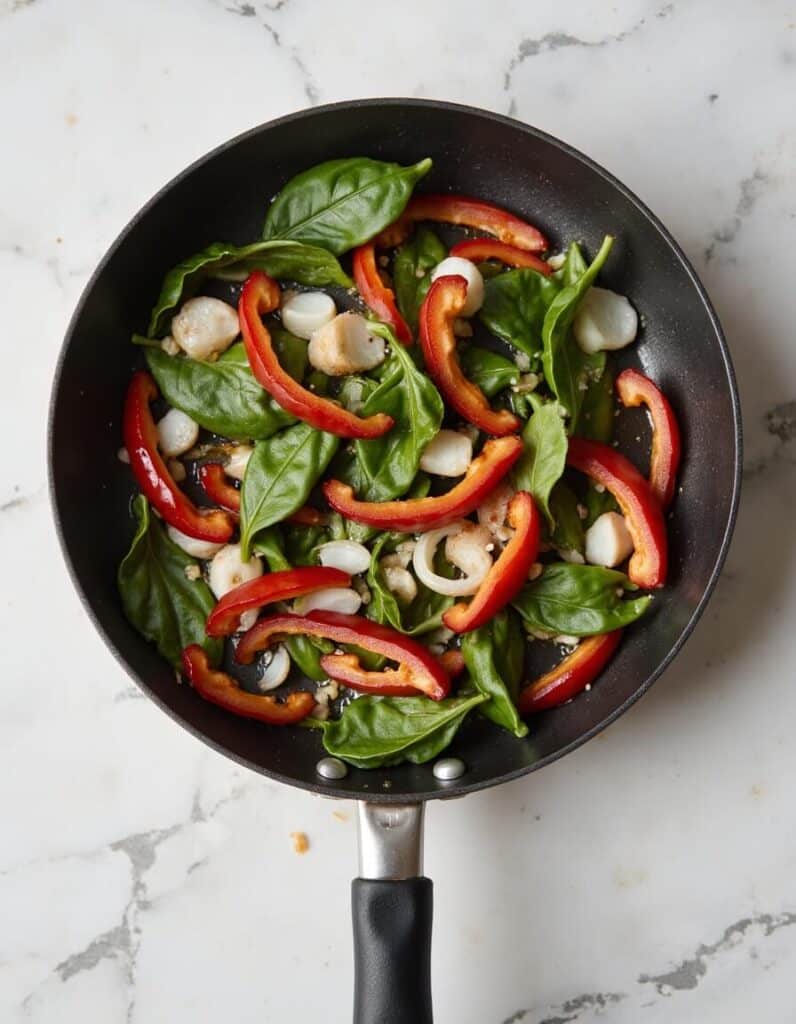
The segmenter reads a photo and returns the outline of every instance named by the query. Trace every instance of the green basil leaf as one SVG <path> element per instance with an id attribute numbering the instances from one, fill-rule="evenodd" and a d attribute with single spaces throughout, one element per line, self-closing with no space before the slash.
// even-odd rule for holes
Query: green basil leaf
<path id="1" fill-rule="evenodd" d="M 285 523 L 283 527 L 284 545 L 286 556 L 292 566 L 309 566 L 318 565 L 317 548 L 330 539 L 328 532 L 322 525 L 313 526 Z"/>
<path id="2" fill-rule="evenodd" d="M 515 363 L 504 356 L 486 349 L 471 345 L 461 350 L 459 354 L 460 363 L 466 377 L 478 386 L 486 396 L 490 398 L 519 380 L 520 372 Z"/>
<path id="3" fill-rule="evenodd" d="M 480 319 L 493 334 L 535 359 L 542 353 L 542 329 L 547 311 L 561 287 L 560 280 L 553 276 L 548 277 L 530 269 L 524 268 L 508 271 L 485 282 L 484 302 L 479 313 Z"/>
<path id="4" fill-rule="evenodd" d="M 393 267 L 393 276 L 396 298 L 399 309 L 404 318 L 413 330 L 417 328 L 419 309 L 431 283 L 430 278 L 432 270 L 447 256 L 447 248 L 433 231 L 428 227 L 420 226 L 409 239 L 397 249 Z"/>
<path id="5" fill-rule="evenodd" d="M 461 651 L 471 679 L 477 691 L 489 699 L 479 709 L 484 716 L 520 738 L 528 734 L 528 727 L 521 719 L 510 694 L 508 684 L 502 676 L 496 665 L 496 656 L 498 648 L 493 633 L 493 622 L 466 634 L 462 637 Z"/>
<path id="6" fill-rule="evenodd" d="M 385 325 L 372 322 L 371 329 L 389 342 L 391 348 L 390 361 L 392 369 L 365 401 L 361 411 L 362 417 L 385 411 L 394 418 L 395 424 L 386 434 L 371 440 L 356 440 L 355 445 L 359 476 L 357 490 L 360 499 L 370 501 L 388 501 L 405 494 L 417 475 L 423 450 L 440 429 L 444 413 L 444 404 L 433 382 L 416 367 L 408 351 Z"/>
<path id="7" fill-rule="evenodd" d="M 206 619 L 216 602 L 207 585 L 201 577 L 191 580 L 186 575 L 186 569 L 197 566 L 197 562 L 171 541 L 157 518 L 151 515 L 149 506 L 142 494 L 133 502 L 133 510 L 138 521 L 138 526 L 130 548 L 119 567 L 117 581 L 125 614 L 138 631 L 148 640 L 155 643 L 159 652 L 175 667 L 180 667 L 182 650 L 193 643 L 203 646 L 211 661 L 217 664 L 223 652 L 221 639 L 207 637 L 205 630 Z"/>
<path id="8" fill-rule="evenodd" d="M 443 612 L 453 604 L 453 598 L 435 593 L 417 580 L 418 593 L 408 606 L 402 606 L 386 585 L 380 563 L 386 545 L 391 544 L 395 535 L 385 532 L 373 546 L 367 579 L 372 598 L 367 606 L 367 617 L 382 624 L 387 624 L 408 635 L 421 635 L 441 627 Z"/>
<path id="9" fill-rule="evenodd" d="M 644 614 L 653 598 L 646 596 L 625 600 L 621 596 L 623 591 L 635 588 L 623 573 L 595 566 L 561 563 L 554 563 L 546 567 L 540 577 L 524 586 L 512 604 L 528 627 L 557 634 L 588 636 L 611 631 L 629 624 Z"/>
<path id="10" fill-rule="evenodd" d="M 572 432 L 576 436 L 609 444 L 613 436 L 615 407 L 613 389 L 613 373 L 605 367 L 600 375 L 591 379 L 585 392 L 581 408 L 575 427 Z"/>
<path id="11" fill-rule="evenodd" d="M 418 764 L 431 760 L 449 745 L 462 722 L 469 712 L 487 700 L 482 693 L 463 698 L 452 698 L 436 702 L 424 697 L 381 698 L 367 695 L 358 698 L 346 707 L 338 719 L 325 724 L 323 742 L 328 753 L 338 757 L 357 767 L 367 769 L 394 765 L 407 761 Z"/>
<path id="12" fill-rule="evenodd" d="M 285 279 L 309 286 L 339 285 L 348 288 L 353 283 L 332 254 L 323 248 L 292 242 L 271 240 L 240 246 L 223 243 L 213 243 L 180 263 L 165 275 L 158 299 L 152 311 L 148 332 L 152 337 L 163 333 L 174 310 L 185 300 L 196 294 L 202 281 L 213 276 L 244 278 L 253 270 L 259 269 L 278 279 Z"/>
<path id="13" fill-rule="evenodd" d="M 598 517 L 606 512 L 615 511 L 620 511 L 618 504 L 609 490 L 605 489 L 599 491 L 591 484 L 586 491 L 585 503 L 587 510 L 587 515 L 585 521 L 586 528 L 590 527 Z"/>
<path id="14" fill-rule="evenodd" d="M 146 349 L 146 360 L 162 394 L 170 404 L 189 415 L 204 428 L 227 437 L 242 440 L 267 438 L 292 421 L 293 417 L 280 408 L 263 389 L 252 375 L 242 342 L 234 345 L 215 362 L 209 363 L 182 357 L 173 357 L 158 349 Z"/>
<path id="15" fill-rule="evenodd" d="M 568 444 L 564 424 L 556 404 L 552 402 L 540 406 L 529 419 L 522 433 L 524 450 L 513 470 L 513 480 L 517 489 L 529 491 L 546 518 L 552 530 L 555 524 L 549 504 L 550 492 L 564 471 Z"/>
<path id="16" fill-rule="evenodd" d="M 549 505 L 551 515 L 555 524 L 552 535 L 552 541 L 555 547 L 561 550 L 568 551 L 574 550 L 582 554 L 584 550 L 584 525 L 578 513 L 578 500 L 576 495 L 572 490 L 563 480 L 559 480 L 555 485 L 550 496 Z"/>
<path id="17" fill-rule="evenodd" d="M 596 377 L 604 365 L 605 353 L 590 355 L 583 353 L 572 335 L 570 328 L 580 303 L 608 257 L 613 241 L 612 236 L 606 236 L 596 257 L 586 271 L 579 276 L 575 282 L 567 285 L 555 296 L 545 315 L 542 330 L 543 353 L 542 358 L 542 367 L 548 386 L 571 418 L 571 425 L 576 424 L 586 385 L 591 376 Z"/>
<path id="18" fill-rule="evenodd" d="M 432 161 L 428 158 L 408 167 L 361 157 L 332 160 L 315 166 L 297 175 L 284 186 L 269 208 L 262 236 L 267 239 L 292 239 L 321 246 L 337 256 L 371 239 L 401 214 L 417 181 L 431 169 Z"/>
<path id="19" fill-rule="evenodd" d="M 247 465 L 241 490 L 240 540 L 243 560 L 248 558 L 254 536 L 262 529 L 285 519 L 306 502 L 312 489 L 325 470 L 339 444 L 339 438 L 331 434 L 316 430 L 302 421 L 269 439 L 257 442 Z"/>
<path id="20" fill-rule="evenodd" d="M 492 619 L 490 624 L 494 650 L 495 665 L 507 688 L 513 701 L 518 697 L 523 678 L 526 649 L 526 640 L 517 615 L 510 608 L 505 608 Z"/>

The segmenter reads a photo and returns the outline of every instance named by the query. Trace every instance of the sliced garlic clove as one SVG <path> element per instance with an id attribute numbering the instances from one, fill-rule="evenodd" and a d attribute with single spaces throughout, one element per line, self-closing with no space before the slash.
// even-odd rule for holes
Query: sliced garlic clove
<path id="1" fill-rule="evenodd" d="M 194 446 L 198 438 L 199 426 L 191 417 L 178 409 L 172 407 L 157 424 L 158 440 L 158 445 L 164 456 L 173 457 L 183 454 Z"/>
<path id="2" fill-rule="evenodd" d="M 594 353 L 599 351 L 620 349 L 635 341 L 638 327 L 638 314 L 626 297 L 607 289 L 593 286 L 587 292 L 579 307 L 573 323 L 573 332 L 580 349 L 586 353 Z"/>
<path id="3" fill-rule="evenodd" d="M 309 291 L 307 292 L 289 292 L 284 294 L 281 306 L 281 316 L 284 327 L 297 337 L 309 340 L 313 333 L 335 318 L 337 311 L 333 299 L 322 291 Z"/>
<path id="4" fill-rule="evenodd" d="M 488 553 L 483 549 L 483 560 L 480 565 L 481 571 L 455 579 L 449 579 L 436 573 L 434 569 L 434 558 L 437 547 L 442 539 L 455 537 L 462 532 L 473 528 L 473 524 L 466 520 L 459 520 L 446 526 L 422 534 L 416 544 L 413 554 L 413 566 L 417 579 L 432 591 L 448 596 L 466 596 L 475 593 L 492 564 L 492 560 Z M 454 549 L 454 554 L 472 567 L 479 560 L 472 552 L 468 552 L 465 544 L 465 548 Z"/>
<path id="5" fill-rule="evenodd" d="M 263 573 L 263 563 L 259 557 L 254 556 L 245 563 L 241 561 L 241 548 L 239 544 L 227 544 L 222 547 L 213 558 L 209 566 L 208 577 L 209 587 L 218 600 L 239 585 L 250 580 L 260 577 Z"/>
<path id="6" fill-rule="evenodd" d="M 205 296 L 199 296 L 185 302 L 180 311 L 172 320 L 171 328 L 173 338 L 186 354 L 195 359 L 202 360 L 221 353 L 227 349 L 240 332 L 238 314 L 234 307 L 216 298 Z"/>
<path id="7" fill-rule="evenodd" d="M 473 443 L 471 438 L 460 432 L 442 428 L 426 446 L 420 460 L 420 469 L 429 473 L 446 477 L 458 477 L 464 474 L 472 461 L 473 451 Z"/>
<path id="8" fill-rule="evenodd" d="M 228 458 L 224 465 L 224 470 L 227 476 L 240 481 L 243 480 L 248 462 L 253 452 L 252 446 L 245 444 L 235 445 L 230 451 Z"/>
<path id="9" fill-rule="evenodd" d="M 314 332 L 308 346 L 308 358 L 313 367 L 332 376 L 337 376 L 371 370 L 384 361 L 386 349 L 384 339 L 369 332 L 367 320 L 359 313 L 346 312 L 337 316 L 318 330 Z"/>
<path id="10" fill-rule="evenodd" d="M 353 576 L 366 572 L 370 565 L 371 556 L 367 548 L 362 544 L 349 540 L 339 540 L 326 543 L 318 548 L 319 561 L 322 566 L 336 568 Z"/>
<path id="11" fill-rule="evenodd" d="M 612 568 L 622 563 L 634 551 L 634 545 L 624 519 L 618 512 L 606 512 L 598 517 L 585 534 L 585 548 L 586 560 L 592 564 Z"/>
<path id="12" fill-rule="evenodd" d="M 322 588 L 297 598 L 293 603 L 293 610 L 296 614 L 304 615 L 313 610 L 323 610 L 337 612 L 344 614 L 356 614 L 360 609 L 362 602 L 362 598 L 355 590 L 347 588 Z"/>

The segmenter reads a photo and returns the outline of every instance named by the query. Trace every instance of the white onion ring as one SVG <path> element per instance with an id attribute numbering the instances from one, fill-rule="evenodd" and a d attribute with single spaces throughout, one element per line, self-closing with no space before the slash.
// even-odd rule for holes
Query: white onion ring
<path id="1" fill-rule="evenodd" d="M 439 542 L 446 537 L 459 534 L 464 530 L 472 528 L 473 524 L 466 520 L 461 520 L 422 534 L 415 547 L 413 554 L 413 566 L 418 579 L 432 591 L 447 596 L 467 596 L 475 593 L 492 565 L 492 559 L 483 548 L 484 560 L 483 571 L 477 571 L 456 579 L 451 579 L 438 575 L 433 568 L 434 556 Z M 457 561 L 453 563 L 461 568 Z"/>

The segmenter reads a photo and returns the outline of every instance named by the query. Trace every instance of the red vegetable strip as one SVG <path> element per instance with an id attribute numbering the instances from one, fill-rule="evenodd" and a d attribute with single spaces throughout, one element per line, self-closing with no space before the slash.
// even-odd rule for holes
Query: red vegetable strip
<path id="1" fill-rule="evenodd" d="M 235 513 L 239 513 L 241 500 L 240 491 L 228 482 L 223 466 L 219 463 L 206 463 L 199 468 L 199 475 L 200 483 L 208 497 L 217 504 Z"/>
<path id="2" fill-rule="evenodd" d="M 666 529 L 660 504 L 647 482 L 629 460 L 607 444 L 578 438 L 570 438 L 566 464 L 588 475 L 594 482 L 602 485 L 610 491 L 619 505 L 635 547 L 628 566 L 628 575 L 631 581 L 644 588 L 658 588 L 665 582 L 667 570 L 667 542 Z"/>
<path id="3" fill-rule="evenodd" d="M 352 262 L 353 275 L 357 288 L 368 307 L 384 322 L 391 326 L 399 340 L 407 344 L 412 343 L 412 333 L 398 309 L 393 291 L 384 282 L 379 273 L 376 263 L 374 243 L 370 242 L 360 246 L 354 250 Z"/>
<path id="4" fill-rule="evenodd" d="M 508 525 L 514 529 L 514 534 L 482 582 L 469 604 L 462 602 L 455 604 L 443 614 L 443 621 L 446 626 L 458 633 L 467 632 L 478 628 L 487 622 L 513 599 L 527 579 L 529 571 L 538 553 L 540 534 L 540 517 L 533 498 L 529 493 L 521 491 L 514 495 L 508 507 L 507 517 Z"/>
<path id="5" fill-rule="evenodd" d="M 464 478 L 449 491 L 440 496 L 382 502 L 367 502 L 357 500 L 351 487 L 337 480 L 329 480 L 322 486 L 328 503 L 342 515 L 355 521 L 387 529 L 395 529 L 404 532 L 423 532 L 449 523 L 474 511 L 508 472 L 522 453 L 523 445 L 520 438 L 513 436 L 487 440 L 479 456 L 471 463 Z"/>
<path id="6" fill-rule="evenodd" d="M 303 617 L 286 613 L 261 619 L 241 638 L 235 653 L 236 660 L 243 664 L 250 663 L 258 651 L 268 648 L 275 637 L 287 634 L 300 634 L 327 638 L 339 644 L 350 644 L 383 656 L 399 664 L 399 670 L 388 670 L 382 677 L 387 685 L 407 685 L 435 700 L 441 700 L 450 690 L 450 678 L 444 668 L 423 645 L 395 630 L 359 616 L 325 611 L 313 611 Z M 329 663 L 353 679 L 355 672 L 362 685 L 374 685 L 379 681 L 373 678 L 383 674 L 364 672 L 349 659 L 341 665 L 339 661 Z M 349 656 L 329 655 L 325 658 L 337 659 Z M 329 665 L 324 664 L 324 670 L 331 673 Z"/>
<path id="7" fill-rule="evenodd" d="M 375 240 L 377 246 L 390 247 L 400 244 L 409 234 L 415 222 L 425 220 L 442 222 L 471 227 L 488 233 L 507 243 L 532 252 L 545 251 L 548 242 L 538 229 L 498 206 L 473 198 L 452 194 L 428 194 L 412 197 L 400 217 L 383 231 Z"/>
<path id="8" fill-rule="evenodd" d="M 450 256 L 466 258 L 474 262 L 483 262 L 489 260 L 497 260 L 508 266 L 532 269 L 546 276 L 552 275 L 552 269 L 546 261 L 526 250 L 492 238 L 474 238 L 464 240 L 454 245 L 450 251 Z"/>
<path id="9" fill-rule="evenodd" d="M 617 393 L 624 406 L 638 406 L 643 403 L 649 410 L 653 428 L 650 463 L 649 484 L 665 510 L 669 506 L 674 495 L 677 473 L 681 456 L 681 437 L 678 422 L 670 403 L 654 382 L 635 369 L 626 369 L 617 378 L 615 384 Z"/>
<path id="10" fill-rule="evenodd" d="M 182 656 L 183 669 L 195 690 L 205 699 L 240 716 L 275 725 L 290 725 L 299 722 L 311 712 L 315 703 L 313 695 L 306 691 L 293 692 L 287 696 L 284 702 L 279 702 L 273 695 L 258 695 L 242 690 L 233 678 L 223 671 L 211 669 L 205 651 L 199 645 L 192 645 L 184 649 Z"/>
<path id="11" fill-rule="evenodd" d="M 518 704 L 519 712 L 524 715 L 556 707 L 573 698 L 597 677 L 611 658 L 619 643 L 623 631 L 620 629 L 609 633 L 592 636 L 582 640 L 576 649 L 551 670 L 524 688 L 519 695 Z"/>
<path id="12" fill-rule="evenodd" d="M 247 355 L 252 372 L 260 384 L 282 408 L 316 428 L 342 437 L 359 438 L 373 438 L 382 435 L 393 426 L 394 420 L 386 414 L 380 413 L 364 418 L 354 415 L 337 404 L 306 389 L 283 369 L 273 348 L 269 331 L 261 320 L 261 315 L 272 311 L 279 306 L 279 285 L 261 271 L 254 271 L 243 286 L 239 303 L 239 317 Z"/>
<path id="13" fill-rule="evenodd" d="M 145 497 L 166 522 L 186 535 L 197 539 L 220 543 L 227 541 L 233 533 L 233 522 L 228 513 L 219 509 L 207 510 L 198 509 L 176 484 L 158 450 L 157 428 L 150 409 L 150 402 L 158 396 L 156 384 L 149 373 L 139 370 L 132 377 L 127 393 L 123 417 L 123 436 L 134 476 Z"/>
<path id="14" fill-rule="evenodd" d="M 320 664 L 330 677 L 360 692 L 376 694 L 382 696 L 395 696 L 400 697 L 417 695 L 418 689 L 407 681 L 407 672 L 403 664 L 397 670 L 389 669 L 382 671 L 369 672 L 362 669 L 356 655 L 341 655 L 325 655 L 321 657 Z M 464 671 L 465 665 L 464 659 L 459 649 L 450 649 L 439 655 L 438 660 L 451 679 L 455 679 Z"/>
<path id="15" fill-rule="evenodd" d="M 206 631 L 209 636 L 222 636 L 231 634 L 237 628 L 241 615 L 247 611 L 269 604 L 298 597 L 321 588 L 349 586 L 351 581 L 349 574 L 335 568 L 311 566 L 274 572 L 240 584 L 221 598 L 208 617 Z"/>
<path id="16" fill-rule="evenodd" d="M 428 373 L 437 385 L 446 401 L 465 419 L 487 433 L 500 436 L 517 432 L 522 422 L 508 410 L 493 410 L 479 387 L 465 376 L 461 369 L 457 355 L 457 341 L 454 331 L 454 323 L 466 303 L 467 283 L 461 276 L 442 276 L 432 283 L 420 309 L 419 316 L 420 340 Z"/>
<path id="17" fill-rule="evenodd" d="M 310 506 L 305 505 L 296 510 L 292 515 L 288 516 L 285 521 L 294 524 L 308 526 L 324 526 L 328 521 L 328 516 L 322 512 Z"/>

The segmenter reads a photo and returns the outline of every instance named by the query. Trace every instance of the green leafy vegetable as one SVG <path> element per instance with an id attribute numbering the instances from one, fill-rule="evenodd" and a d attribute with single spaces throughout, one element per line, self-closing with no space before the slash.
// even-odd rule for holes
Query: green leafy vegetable
<path id="1" fill-rule="evenodd" d="M 609 368 L 604 368 L 602 374 L 590 381 L 583 397 L 583 401 L 577 421 L 572 433 L 580 437 L 605 443 L 609 443 L 613 437 L 615 408 L 613 392 L 613 375 Z"/>
<path id="2" fill-rule="evenodd" d="M 180 667 L 182 649 L 192 644 L 203 646 L 212 662 L 217 664 L 222 654 L 222 641 L 207 637 L 205 631 L 206 620 L 216 601 L 202 578 L 189 579 L 185 570 L 197 567 L 197 562 L 171 541 L 159 521 L 151 515 L 149 506 L 142 494 L 133 502 L 133 510 L 138 521 L 138 526 L 130 548 L 118 570 L 118 586 L 126 616 L 143 636 L 157 645 L 158 650 L 173 666 Z"/>
<path id="3" fill-rule="evenodd" d="M 261 530 L 286 518 L 306 502 L 312 489 L 325 470 L 339 444 L 339 438 L 331 434 L 319 431 L 302 422 L 290 427 L 269 439 L 257 442 L 247 465 L 241 491 L 241 513 L 240 540 L 243 560 L 248 558 L 254 536 Z"/>
<path id="4" fill-rule="evenodd" d="M 635 621 L 647 610 L 652 597 L 646 596 L 626 600 L 622 599 L 623 591 L 636 589 L 623 573 L 595 566 L 560 563 L 555 563 L 546 567 L 541 576 L 523 587 L 513 604 L 528 627 L 557 634 L 588 636 L 614 630 Z"/>
<path id="5" fill-rule="evenodd" d="M 328 753 L 338 757 L 359 768 L 369 769 L 394 765 L 407 761 L 418 764 L 431 760 L 449 745 L 467 714 L 488 699 L 480 693 L 468 697 L 447 699 L 437 702 L 424 697 L 381 698 L 367 695 L 358 698 L 345 708 L 339 719 L 324 723 L 323 743 Z"/>
<path id="6" fill-rule="evenodd" d="M 169 403 L 190 416 L 203 427 L 220 435 L 241 440 L 267 438 L 292 421 L 293 417 L 277 406 L 252 375 L 242 343 L 236 343 L 214 363 L 167 355 L 161 349 L 146 349 L 146 359 L 161 392 Z"/>
<path id="7" fill-rule="evenodd" d="M 596 257 L 586 271 L 579 276 L 575 282 L 565 286 L 553 299 L 545 315 L 542 330 L 543 351 L 542 366 L 548 386 L 571 418 L 571 425 L 576 423 L 582 402 L 585 388 L 590 378 L 598 376 L 605 364 L 605 353 L 589 355 L 582 352 L 571 333 L 570 328 L 580 303 L 608 257 L 613 241 L 612 236 L 606 236 Z"/>
<path id="8" fill-rule="evenodd" d="M 412 166 L 406 167 L 362 157 L 331 160 L 315 166 L 297 175 L 284 186 L 268 210 L 263 235 L 267 239 L 292 239 L 321 246 L 337 256 L 369 240 L 401 214 L 417 181 L 429 171 L 433 162 L 427 158 Z"/>
<path id="9" fill-rule="evenodd" d="M 604 488 L 600 492 L 594 485 L 590 485 L 586 492 L 584 503 L 587 509 L 587 515 L 585 521 L 586 528 L 592 525 L 597 518 L 606 512 L 615 511 L 619 511 L 619 506 L 611 492 Z"/>
<path id="10" fill-rule="evenodd" d="M 282 529 L 285 553 L 292 566 L 307 566 L 316 565 L 318 561 L 316 552 L 318 547 L 329 540 L 329 534 L 325 527 L 319 525 L 313 526 L 284 523 Z"/>
<path id="11" fill-rule="evenodd" d="M 540 405 L 529 419 L 522 433 L 524 450 L 513 470 L 513 480 L 517 489 L 529 491 L 546 518 L 551 528 L 555 525 L 549 502 L 551 491 L 564 471 L 568 444 L 564 425 L 556 404 L 552 402 Z"/>
<path id="12" fill-rule="evenodd" d="M 533 270 L 524 268 L 509 271 L 486 281 L 484 300 L 479 316 L 487 328 L 498 337 L 535 359 L 542 353 L 542 330 L 547 310 L 560 289 L 560 282 L 553 276 L 547 277 Z"/>
<path id="13" fill-rule="evenodd" d="M 551 515 L 555 524 L 552 535 L 552 543 L 560 550 L 569 551 L 573 550 L 583 554 L 584 547 L 584 529 L 583 522 L 578 513 L 578 500 L 576 495 L 572 490 L 563 480 L 559 480 L 555 485 L 550 496 L 549 504 Z"/>
<path id="14" fill-rule="evenodd" d="M 421 226 L 415 232 L 411 238 L 400 246 L 396 252 L 393 269 L 393 274 L 396 298 L 399 309 L 404 318 L 414 330 L 417 326 L 419 309 L 431 283 L 430 278 L 432 269 L 447 256 L 447 249 L 435 233 L 429 227 Z"/>
<path id="15" fill-rule="evenodd" d="M 163 333 L 174 310 L 185 300 L 195 295 L 202 281 L 211 276 L 227 276 L 246 277 L 252 270 L 259 269 L 278 279 L 288 279 L 305 285 L 316 286 L 338 285 L 349 288 L 352 283 L 332 254 L 325 249 L 292 241 L 260 241 L 246 246 L 236 246 L 223 243 L 213 243 L 180 263 L 165 275 L 158 299 L 152 311 L 148 332 L 153 337 Z"/>
<path id="16" fill-rule="evenodd" d="M 414 481 L 425 446 L 439 431 L 444 413 L 443 402 L 432 381 L 416 367 L 408 351 L 385 325 L 371 323 L 372 332 L 383 335 L 390 344 L 392 369 L 365 401 L 361 411 L 362 417 L 385 411 L 394 418 L 395 424 L 386 434 L 371 440 L 357 440 L 355 446 L 359 475 L 356 488 L 360 499 L 370 501 L 387 501 L 405 494 Z"/>
<path id="17" fill-rule="evenodd" d="M 440 627 L 442 623 L 442 614 L 453 602 L 453 598 L 435 593 L 417 580 L 418 594 L 408 606 L 402 606 L 386 585 L 380 561 L 384 554 L 384 548 L 393 540 L 393 535 L 385 532 L 373 546 L 367 579 L 371 594 L 371 600 L 367 607 L 368 617 L 380 623 L 389 625 L 405 634 L 422 635 Z"/>
<path id="18" fill-rule="evenodd" d="M 490 398 L 519 380 L 520 371 L 514 362 L 504 356 L 486 349 L 471 345 L 459 351 L 459 359 L 465 376 L 479 387 L 486 396 Z"/>
<path id="19" fill-rule="evenodd" d="M 477 691 L 489 699 L 479 709 L 483 715 L 520 738 L 528 734 L 528 728 L 520 717 L 511 695 L 511 687 L 518 685 L 513 680 L 506 680 L 497 665 L 501 641 L 506 642 L 506 625 L 497 626 L 498 618 L 492 622 L 463 636 L 461 650 L 471 679 Z M 505 611 L 502 615 L 502 623 L 509 621 Z M 515 624 L 515 631 L 520 633 Z"/>

